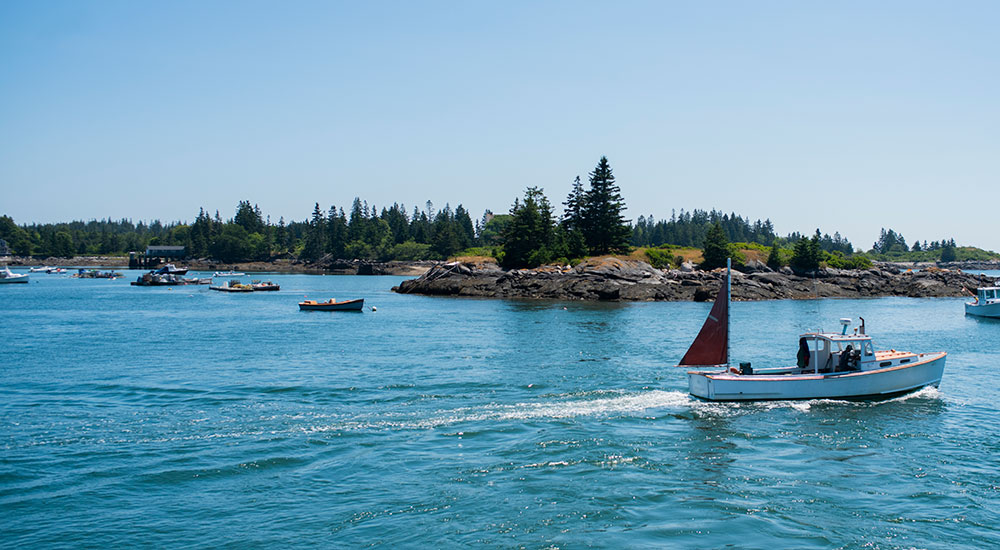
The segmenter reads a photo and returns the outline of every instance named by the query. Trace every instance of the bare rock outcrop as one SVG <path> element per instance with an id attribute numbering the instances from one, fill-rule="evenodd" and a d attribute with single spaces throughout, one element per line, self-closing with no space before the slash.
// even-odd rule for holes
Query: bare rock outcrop
<path id="1" fill-rule="evenodd" d="M 576 266 L 548 266 L 532 269 L 503 270 L 492 262 L 437 264 L 418 279 L 408 280 L 393 288 L 395 292 L 434 295 L 504 298 L 607 301 L 704 301 L 713 299 L 724 280 L 724 270 L 709 271 L 659 270 L 644 262 L 611 257 L 590 259 Z M 963 290 L 994 283 L 990 277 L 940 269 L 900 273 L 874 268 L 865 270 L 820 269 L 806 274 L 796 274 L 788 270 L 771 271 L 757 270 L 752 273 L 733 272 L 732 295 L 734 300 L 806 299 L 832 297 L 848 298 L 894 296 L 923 297 L 957 297 L 967 293 Z"/>

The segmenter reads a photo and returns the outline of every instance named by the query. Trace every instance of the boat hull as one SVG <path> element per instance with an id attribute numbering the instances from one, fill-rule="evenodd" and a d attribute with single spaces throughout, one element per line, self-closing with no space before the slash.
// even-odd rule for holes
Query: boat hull
<path id="1" fill-rule="evenodd" d="M 299 302 L 300 310 L 315 311 L 362 311 L 364 303 L 364 299 L 358 299 L 341 302 Z"/>
<path id="2" fill-rule="evenodd" d="M 943 375 L 947 353 L 941 352 L 932 354 L 921 354 L 915 363 L 865 371 L 858 371 L 828 374 L 760 374 L 744 375 L 722 371 L 688 371 L 689 392 L 696 397 L 711 401 L 788 400 L 819 399 L 871 400 L 884 399 L 912 392 L 928 386 L 937 387 Z"/>
<path id="3" fill-rule="evenodd" d="M 29 275 L 23 274 L 24 275 L 7 276 L 9 277 L 0 278 L 0 284 L 4 284 L 29 283 Z"/>
<path id="4" fill-rule="evenodd" d="M 995 302 L 993 303 L 984 304 L 966 303 L 965 306 L 965 313 L 968 315 L 993 318 L 1000 318 L 1000 303 Z"/>

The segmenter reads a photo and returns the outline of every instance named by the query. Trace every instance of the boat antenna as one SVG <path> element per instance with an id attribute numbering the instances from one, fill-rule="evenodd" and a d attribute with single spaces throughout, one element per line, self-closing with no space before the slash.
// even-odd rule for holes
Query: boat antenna
<path id="1" fill-rule="evenodd" d="M 731 306 L 731 258 L 727 258 L 726 284 L 727 286 L 726 301 L 727 299 L 726 308 L 726 362 L 727 368 L 730 364 L 730 328 Z"/>

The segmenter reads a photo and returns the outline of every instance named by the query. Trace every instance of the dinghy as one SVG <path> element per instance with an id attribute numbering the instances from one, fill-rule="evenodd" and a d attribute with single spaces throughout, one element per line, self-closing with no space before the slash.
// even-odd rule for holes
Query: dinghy
<path id="1" fill-rule="evenodd" d="M 356 299 L 337 302 L 332 299 L 326 302 L 319 302 L 312 300 L 303 301 L 298 304 L 301 310 L 343 311 L 362 311 L 364 303 L 364 299 Z"/>
<path id="2" fill-rule="evenodd" d="M 693 396 L 710 401 L 788 400 L 799 399 L 844 399 L 849 400 L 884 399 L 912 392 L 927 386 L 937 387 L 942 379 L 947 352 L 917 353 L 894 350 L 875 350 L 872 338 L 866 334 L 864 320 L 851 332 L 852 319 L 841 319 L 842 329 L 840 333 L 813 332 L 800 335 L 796 349 L 797 362 L 794 366 L 756 369 L 749 363 L 741 363 L 738 369 L 729 363 L 729 335 L 731 284 L 730 268 L 727 261 L 726 279 L 702 328 L 678 366 L 702 368 L 688 372 L 689 391 Z"/>

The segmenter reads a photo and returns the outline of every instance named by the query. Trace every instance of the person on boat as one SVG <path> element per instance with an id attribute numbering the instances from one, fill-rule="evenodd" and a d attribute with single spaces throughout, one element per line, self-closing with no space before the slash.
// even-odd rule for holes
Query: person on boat
<path id="1" fill-rule="evenodd" d="M 799 349 L 797 355 L 797 363 L 798 367 L 803 369 L 808 367 L 809 363 L 809 356 L 810 356 L 808 344 L 807 339 L 803 337 L 804 338 L 800 338 L 799 345 Z"/>
<path id="2" fill-rule="evenodd" d="M 852 345 L 850 343 L 841 354 L 838 364 L 838 370 L 843 371 L 852 371 L 858 369 L 858 362 L 860 354 L 860 350 L 855 351 Z"/>

